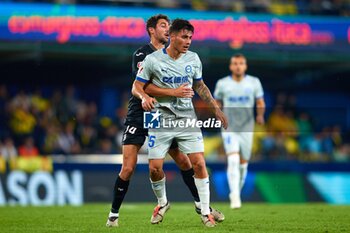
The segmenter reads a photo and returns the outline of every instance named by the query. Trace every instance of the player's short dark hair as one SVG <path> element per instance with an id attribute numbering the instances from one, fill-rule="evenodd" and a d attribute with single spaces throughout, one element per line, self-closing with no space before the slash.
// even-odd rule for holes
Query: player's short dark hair
<path id="1" fill-rule="evenodd" d="M 172 23 L 169 30 L 169 34 L 176 32 L 180 32 L 182 30 L 187 30 L 192 32 L 193 34 L 194 30 L 194 26 L 187 20 L 181 19 L 175 19 Z"/>
<path id="2" fill-rule="evenodd" d="M 232 54 L 231 59 L 234 58 L 244 58 L 246 61 L 246 57 L 241 53 L 237 53 L 233 55 Z"/>
<path id="3" fill-rule="evenodd" d="M 151 17 L 147 20 L 146 27 L 147 32 L 149 35 L 150 37 L 150 33 L 149 28 L 156 28 L 156 26 L 159 20 L 162 19 L 166 20 L 169 24 L 170 22 L 170 18 L 169 20 L 168 16 L 162 14 L 158 14 L 156 15 L 155 15 Z"/>

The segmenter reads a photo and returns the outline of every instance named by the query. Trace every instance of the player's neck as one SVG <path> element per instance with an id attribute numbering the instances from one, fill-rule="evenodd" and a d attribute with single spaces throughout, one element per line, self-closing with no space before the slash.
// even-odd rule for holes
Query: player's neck
<path id="1" fill-rule="evenodd" d="M 242 81 L 244 77 L 244 75 L 239 76 L 231 74 L 233 75 L 231 76 L 233 80 L 237 81 L 238 82 Z"/>
<path id="2" fill-rule="evenodd" d="M 170 45 L 169 45 L 167 49 L 166 50 L 166 51 L 168 55 L 169 56 L 173 59 L 176 60 L 181 56 L 181 53 Z"/>
<path id="3" fill-rule="evenodd" d="M 161 49 L 165 47 L 165 45 L 159 41 L 151 38 L 151 40 L 150 45 L 151 43 L 153 47 L 157 50 Z"/>

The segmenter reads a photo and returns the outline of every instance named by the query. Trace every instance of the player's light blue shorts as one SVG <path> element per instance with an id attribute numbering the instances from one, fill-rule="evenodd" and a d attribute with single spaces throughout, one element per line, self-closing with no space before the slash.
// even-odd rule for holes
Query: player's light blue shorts
<path id="1" fill-rule="evenodd" d="M 193 153 L 204 152 L 204 146 L 202 133 L 200 128 L 192 127 L 191 128 L 192 124 L 186 125 L 186 121 L 193 121 L 193 119 L 182 117 L 177 117 L 169 111 L 162 111 L 161 128 L 153 129 L 149 129 L 148 136 L 149 136 L 148 145 L 148 159 L 163 159 L 166 155 L 174 139 L 177 141 L 180 150 L 185 154 L 189 154 Z"/>
<path id="2" fill-rule="evenodd" d="M 225 151 L 227 155 L 229 155 L 235 153 L 239 153 L 241 157 L 245 160 L 249 161 L 251 157 L 251 153 L 253 141 L 253 132 L 238 132 L 240 133 L 224 131 L 223 129 L 222 134 L 223 142 Z"/>

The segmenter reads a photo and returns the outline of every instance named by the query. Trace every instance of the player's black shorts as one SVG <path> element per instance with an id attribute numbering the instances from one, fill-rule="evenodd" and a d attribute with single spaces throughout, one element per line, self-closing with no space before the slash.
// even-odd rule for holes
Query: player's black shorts
<path id="1" fill-rule="evenodd" d="M 143 128 L 138 128 L 134 126 L 128 125 L 127 125 L 124 131 L 122 140 L 122 144 L 125 145 L 143 145 L 147 135 L 148 137 L 148 130 Z"/>
<path id="2" fill-rule="evenodd" d="M 148 130 L 143 128 L 138 128 L 134 126 L 128 125 L 127 125 L 124 131 L 122 141 L 122 145 L 143 145 L 147 136 L 148 136 Z M 176 141 L 174 140 L 169 148 L 172 149 L 178 148 L 178 145 Z"/>

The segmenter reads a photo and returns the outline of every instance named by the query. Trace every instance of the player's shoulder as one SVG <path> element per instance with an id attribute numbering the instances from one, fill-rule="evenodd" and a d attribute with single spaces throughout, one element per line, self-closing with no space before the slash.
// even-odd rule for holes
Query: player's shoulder
<path id="1" fill-rule="evenodd" d="M 185 55 L 187 57 L 190 59 L 198 59 L 199 61 L 199 57 L 197 53 L 192 51 L 187 51 Z"/>
<path id="2" fill-rule="evenodd" d="M 246 80 L 251 82 L 255 82 L 259 81 L 259 78 L 258 77 L 246 74 L 245 77 Z"/>
<path id="3" fill-rule="evenodd" d="M 163 58 L 161 58 L 163 54 L 163 49 L 159 49 L 159 50 L 152 52 L 154 53 L 149 54 L 146 56 L 148 60 L 157 61 L 157 60 L 161 60 Z"/>
<path id="4" fill-rule="evenodd" d="M 147 45 L 144 45 L 140 47 L 136 50 L 135 51 L 133 55 L 136 57 L 142 56 L 143 57 L 144 57 L 154 52 L 154 51 L 149 44 L 145 44 Z"/>
<path id="5" fill-rule="evenodd" d="M 224 77 L 223 77 L 219 79 L 218 79 L 217 83 L 224 84 L 231 81 L 231 77 L 228 75 Z"/>

